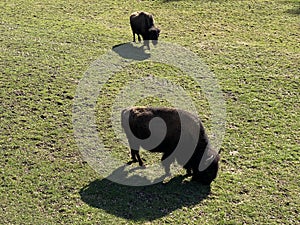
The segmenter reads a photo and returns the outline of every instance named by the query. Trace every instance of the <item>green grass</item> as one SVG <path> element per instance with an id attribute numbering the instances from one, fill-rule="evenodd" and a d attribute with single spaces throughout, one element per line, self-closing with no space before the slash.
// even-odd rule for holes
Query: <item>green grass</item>
<path id="1" fill-rule="evenodd" d="M 293 0 L 222 1 L 218 0 L 154 1 L 121 0 L 85 1 L 74 0 L 67 2 L 59 1 L 1 1 L 1 18 L 0 137 L 0 174 L 0 224 L 203 224 L 297 224 L 300 219 L 299 130 L 300 125 L 299 86 L 300 42 L 299 19 L 299 1 Z M 154 14 L 156 23 L 162 30 L 160 40 L 180 44 L 197 53 L 216 75 L 224 93 L 227 106 L 226 136 L 223 143 L 221 167 L 218 177 L 212 184 L 210 190 L 192 182 L 183 182 L 180 175 L 172 179 L 166 184 L 158 184 L 147 187 L 129 187 L 110 182 L 99 175 L 82 159 L 73 134 L 72 113 L 73 101 L 78 83 L 91 63 L 115 45 L 132 41 L 129 20 L 130 12 L 144 9 Z M 113 134 L 109 129 L 108 113 L 114 97 L 125 82 L 122 77 L 146 75 L 149 71 L 156 76 L 172 79 L 172 73 L 178 72 L 175 68 L 153 63 L 141 63 L 117 74 L 104 89 L 112 95 L 100 97 L 97 106 L 97 123 L 99 131 L 103 133 L 106 144 L 114 149 L 114 156 L 127 161 L 128 148 L 113 141 Z M 193 95 L 194 87 L 188 77 L 172 81 L 184 86 L 203 110 L 199 107 L 205 126 L 209 126 L 209 112 L 204 98 Z M 160 99 L 147 99 L 140 104 L 168 104 Z M 152 162 L 148 155 L 144 155 L 148 163 Z"/>

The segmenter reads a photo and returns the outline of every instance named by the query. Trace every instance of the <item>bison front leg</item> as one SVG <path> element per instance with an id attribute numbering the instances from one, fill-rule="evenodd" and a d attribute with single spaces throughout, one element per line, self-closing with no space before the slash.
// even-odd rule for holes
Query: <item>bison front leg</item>
<path id="1" fill-rule="evenodd" d="M 171 153 L 164 153 L 161 160 L 162 162 L 162 164 L 165 170 L 165 174 L 168 175 L 170 175 L 170 165 L 176 160 L 172 157 L 169 157 Z"/>
<path id="2" fill-rule="evenodd" d="M 149 51 L 150 49 L 149 40 L 144 40 L 144 46 L 146 46 Z"/>

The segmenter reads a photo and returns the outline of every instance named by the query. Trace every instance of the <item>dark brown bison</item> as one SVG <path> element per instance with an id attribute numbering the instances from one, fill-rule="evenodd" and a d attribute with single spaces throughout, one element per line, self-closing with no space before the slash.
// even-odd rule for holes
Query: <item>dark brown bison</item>
<path id="1" fill-rule="evenodd" d="M 138 41 L 141 41 L 140 35 L 142 36 L 144 41 L 146 40 L 158 40 L 159 35 L 160 33 L 160 29 L 154 26 L 154 20 L 152 15 L 146 12 L 135 12 L 130 15 L 130 23 L 133 35 L 133 40 L 135 43 L 135 35 L 136 33 L 138 37 Z M 153 41 L 154 45 L 157 42 Z"/>
<path id="2" fill-rule="evenodd" d="M 187 175 L 192 175 L 193 180 L 197 180 L 204 184 L 210 184 L 216 178 L 218 170 L 218 162 L 220 158 L 219 154 L 210 148 L 209 141 L 202 124 L 199 118 L 189 112 L 172 108 L 161 107 L 157 108 L 149 107 L 133 107 L 122 111 L 121 119 L 121 123 L 127 137 L 131 150 L 131 154 L 132 162 L 139 162 L 139 166 L 143 166 L 143 162 L 139 154 L 140 147 L 151 152 L 159 152 L 164 153 L 161 160 L 167 175 L 170 171 L 170 166 L 175 160 L 187 170 Z M 201 166 L 199 166 L 201 161 Z"/>

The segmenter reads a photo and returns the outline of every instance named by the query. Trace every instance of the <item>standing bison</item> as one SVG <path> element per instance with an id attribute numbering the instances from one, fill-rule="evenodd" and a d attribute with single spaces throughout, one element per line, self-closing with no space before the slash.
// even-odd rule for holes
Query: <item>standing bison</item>
<path id="1" fill-rule="evenodd" d="M 139 166 L 143 166 L 143 162 L 139 154 L 140 147 L 151 152 L 159 152 L 163 153 L 162 159 L 162 164 L 165 168 L 166 174 L 170 174 L 170 166 L 175 160 L 187 170 L 187 175 L 192 175 L 193 180 L 196 180 L 204 184 L 210 184 L 216 178 L 218 170 L 218 162 L 220 158 L 219 154 L 210 148 L 209 141 L 202 124 L 199 118 L 188 112 L 173 108 L 160 107 L 156 108 L 150 107 L 133 107 L 128 109 L 123 110 L 121 116 L 121 123 L 127 137 L 131 150 L 131 157 L 133 162 L 139 162 Z"/>
<path id="2" fill-rule="evenodd" d="M 160 29 L 154 26 L 154 20 L 152 15 L 146 12 L 135 12 L 130 15 L 130 23 L 133 35 L 133 40 L 135 43 L 135 35 L 136 33 L 138 37 L 138 41 L 141 41 L 140 35 L 142 36 L 144 41 L 148 40 L 158 40 L 159 35 L 160 33 Z M 154 45 L 157 42 L 153 41 Z"/>

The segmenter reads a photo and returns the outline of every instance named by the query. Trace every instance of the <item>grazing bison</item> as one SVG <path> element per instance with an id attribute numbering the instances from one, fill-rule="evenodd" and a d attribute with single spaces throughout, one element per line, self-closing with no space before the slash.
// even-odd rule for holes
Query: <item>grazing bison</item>
<path id="1" fill-rule="evenodd" d="M 130 23 L 133 34 L 133 40 L 135 43 L 135 35 L 136 33 L 138 37 L 138 41 L 141 41 L 140 34 L 143 38 L 143 40 L 158 40 L 159 35 L 160 33 L 160 29 L 154 26 L 154 20 L 152 15 L 146 12 L 135 12 L 130 15 Z M 154 41 L 153 44 L 157 43 Z"/>
<path id="2" fill-rule="evenodd" d="M 188 112 L 178 109 L 162 107 L 155 108 L 151 107 L 133 107 L 122 111 L 121 119 L 121 123 L 127 137 L 131 150 L 131 154 L 132 162 L 139 162 L 139 166 L 143 166 L 143 162 L 139 154 L 139 148 L 141 147 L 152 152 L 159 152 L 164 153 L 161 160 L 167 174 L 170 174 L 170 166 L 175 160 L 187 170 L 187 175 L 192 175 L 193 180 L 196 180 L 204 184 L 210 184 L 216 178 L 218 169 L 219 154 L 210 148 L 209 141 L 202 124 L 199 118 Z M 201 161 L 201 166 L 199 167 Z"/>

